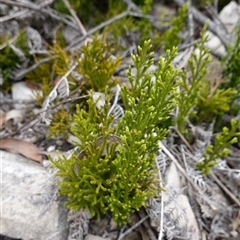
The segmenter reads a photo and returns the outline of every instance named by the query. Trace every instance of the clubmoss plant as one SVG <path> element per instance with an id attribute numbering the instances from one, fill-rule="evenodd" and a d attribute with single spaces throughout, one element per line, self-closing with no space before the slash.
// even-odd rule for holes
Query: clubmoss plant
<path id="1" fill-rule="evenodd" d="M 179 36 L 180 31 L 182 31 L 185 26 L 185 21 L 187 17 L 188 13 L 188 9 L 189 7 L 188 3 L 185 3 L 180 9 L 179 7 L 178 15 L 175 17 L 173 17 L 169 25 L 169 29 L 163 33 L 162 37 L 162 41 L 163 46 L 162 46 L 165 51 L 168 49 L 170 49 L 174 46 L 176 46 L 181 42 L 181 38 Z"/>
<path id="2" fill-rule="evenodd" d="M 224 60 L 225 75 L 229 78 L 229 81 L 225 83 L 225 86 L 234 88 L 239 89 L 240 85 L 240 71 L 239 67 L 240 57 L 240 22 L 238 25 L 238 29 L 237 27 L 234 32 L 236 35 L 236 42 L 233 44 L 229 45 L 228 50 L 227 56 Z"/>
<path id="3" fill-rule="evenodd" d="M 194 117 L 194 119 L 198 122 L 211 122 L 215 117 L 220 116 L 221 116 L 225 113 L 229 112 L 231 105 L 232 102 L 237 93 L 237 91 L 231 88 L 224 89 L 216 88 L 210 84 L 210 80 L 206 79 L 204 80 L 203 80 L 200 88 L 197 106 L 197 113 Z"/>
<path id="4" fill-rule="evenodd" d="M 185 127 L 187 121 L 192 115 L 196 114 L 196 107 L 198 103 L 199 99 L 199 91 L 201 88 L 202 83 L 205 78 L 206 74 L 208 70 L 208 64 L 211 60 L 208 49 L 204 45 L 206 42 L 208 37 L 204 34 L 206 29 L 206 25 L 201 34 L 202 38 L 200 43 L 196 43 L 196 47 L 199 49 L 198 53 L 194 52 L 188 61 L 188 65 L 190 72 L 190 77 L 185 71 L 182 75 L 180 82 L 179 104 L 178 109 L 178 114 L 176 120 L 177 126 L 180 131 L 183 132 L 186 130 Z"/>
<path id="5" fill-rule="evenodd" d="M 204 157 L 204 161 L 197 163 L 197 167 L 205 174 L 208 174 L 215 165 L 217 165 L 217 160 L 220 158 L 226 157 L 230 152 L 229 147 L 238 141 L 238 137 L 240 136 L 240 120 L 236 121 L 237 120 L 232 119 L 230 128 L 225 127 L 223 128 L 221 133 L 217 134 L 215 138 L 215 143 L 208 146 L 205 153 Z"/>
<path id="6" fill-rule="evenodd" d="M 70 110 L 67 110 L 62 107 L 61 109 L 56 112 L 53 116 L 51 124 L 48 127 L 48 132 L 47 136 L 48 138 L 55 137 L 59 137 L 59 136 L 66 139 L 68 137 L 69 133 L 70 126 L 72 119 L 72 115 Z"/>
<path id="7" fill-rule="evenodd" d="M 75 78 L 73 74 L 70 74 L 67 79 L 69 84 L 70 91 L 74 92 L 81 84 L 81 89 L 80 94 L 84 95 L 91 89 L 97 92 L 104 92 L 107 87 L 113 87 L 118 83 L 118 79 L 113 76 L 121 62 L 121 58 L 112 56 L 116 49 L 104 37 L 100 39 L 94 36 L 93 40 L 86 45 L 82 47 L 81 51 L 75 54 L 71 54 L 63 48 L 62 43 L 64 41 L 56 41 L 52 48 L 50 47 L 51 51 L 49 56 L 50 60 L 47 62 L 42 64 L 27 75 L 26 79 L 31 82 L 38 83 L 42 88 L 42 94 L 36 96 L 37 103 L 41 106 L 55 84 L 56 80 L 67 72 L 72 65 L 74 61 L 77 61 L 77 54 L 82 54 L 82 57 L 79 63 L 79 67 L 74 70 L 75 73 L 82 78 L 80 79 Z M 51 124 L 48 127 L 49 132 L 48 136 L 67 136 L 69 128 L 68 124 L 71 118 L 71 111 L 63 109 L 58 112 L 54 112 Z M 87 107 L 85 98 L 81 102 L 81 106 Z M 69 106 L 69 109 L 74 109 L 76 106 Z M 59 98 L 54 101 L 59 101 Z"/>
<path id="8" fill-rule="evenodd" d="M 82 49 L 83 57 L 81 61 L 80 59 L 79 66 L 79 71 L 87 80 L 86 87 L 92 89 L 95 91 L 104 92 L 107 85 L 111 88 L 117 84 L 117 79 L 112 76 L 121 62 L 121 57 L 115 57 L 112 55 L 115 49 L 112 45 L 105 40 L 105 38 L 101 39 L 94 37 L 92 41 L 85 45 Z"/>
<path id="9" fill-rule="evenodd" d="M 226 57 L 223 61 L 224 73 L 228 80 L 227 82 L 223 84 L 222 88 L 224 89 L 231 88 L 237 91 L 237 95 L 236 93 L 234 97 L 235 102 L 233 102 L 232 107 L 232 113 L 233 115 L 237 114 L 240 110 L 239 102 L 240 100 L 240 90 L 239 92 L 240 86 L 240 70 L 239 66 L 240 58 L 240 22 L 239 22 L 236 27 L 233 33 L 234 34 L 236 35 L 236 40 L 234 44 L 233 43 L 228 46 L 228 51 Z"/>
<path id="10" fill-rule="evenodd" d="M 59 76 L 63 76 L 68 70 L 71 65 L 75 59 L 75 55 L 71 54 L 64 49 L 61 45 L 60 41 L 56 41 L 53 46 L 49 47 L 51 51 L 49 52 L 51 53 L 46 56 L 50 58 L 50 60 L 46 62 L 41 64 L 35 69 L 31 72 L 26 75 L 27 82 L 28 81 L 38 86 L 40 85 L 42 90 L 42 94 L 36 96 L 36 101 L 39 105 L 43 105 L 42 104 L 54 86 L 56 81 L 59 77 Z M 69 75 L 68 79 L 70 88 L 73 89 L 77 87 L 78 82 L 75 78 L 70 75 Z M 41 58 L 35 57 L 39 60 L 41 60 Z"/>
<path id="11" fill-rule="evenodd" d="M 76 144 L 80 149 L 80 152 L 76 152 L 68 159 L 62 157 L 58 160 L 52 160 L 54 166 L 58 168 L 57 176 L 59 177 L 60 194 L 67 196 L 68 200 L 66 204 L 70 209 L 79 210 L 82 208 L 89 209 L 93 215 L 99 216 L 107 212 L 111 212 L 115 221 L 120 225 L 128 222 L 130 214 L 146 204 L 146 199 L 156 196 L 161 189 L 159 187 L 159 182 L 154 164 L 156 151 L 158 150 L 158 141 L 163 139 L 169 130 L 165 128 L 158 128 L 159 124 L 164 123 L 170 117 L 170 113 L 176 105 L 176 79 L 181 73 L 170 64 L 177 53 L 176 48 L 171 51 L 167 51 L 166 57 L 159 59 L 157 71 L 151 72 L 147 71 L 153 63 L 153 53 L 151 53 L 152 47 L 150 41 L 145 41 L 143 48 L 139 47 L 137 55 L 133 55 L 132 57 L 136 70 L 136 74 L 132 74 L 131 68 L 129 68 L 128 75 L 131 87 L 130 89 L 123 87 L 122 93 L 122 97 L 124 104 L 125 114 L 119 121 L 117 125 L 112 125 L 113 117 L 109 115 L 110 103 L 110 96 L 108 92 L 105 92 L 106 98 L 106 103 L 100 110 L 96 106 L 97 102 L 90 98 L 88 101 L 88 111 L 77 106 L 77 111 L 73 118 L 73 124 L 72 131 L 79 140 Z"/>
<path id="12" fill-rule="evenodd" d="M 18 56 L 16 54 L 10 46 L 11 45 L 7 44 L 0 50 L 0 64 L 2 72 L 1 72 L 4 82 L 2 83 L 6 84 L 9 83 L 9 73 L 16 68 L 17 64 L 21 63 L 21 58 Z M 29 57 L 27 44 L 27 37 L 25 32 L 20 31 L 17 38 L 13 43 L 16 47 L 20 49 L 25 55 L 25 56 Z M 10 36 L 6 36 L 2 35 L 1 37 L 0 35 L 0 45 L 3 44 L 7 43 L 8 39 L 10 39 Z"/>

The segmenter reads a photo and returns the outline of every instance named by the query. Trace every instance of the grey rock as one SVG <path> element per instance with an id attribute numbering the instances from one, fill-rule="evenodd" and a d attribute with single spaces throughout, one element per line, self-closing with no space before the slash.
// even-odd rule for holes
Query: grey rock
<path id="1" fill-rule="evenodd" d="M 90 234 L 88 234 L 85 238 L 85 240 L 111 240 L 109 238 L 105 238 L 98 236 Z"/>
<path id="2" fill-rule="evenodd" d="M 35 162 L 17 154 L 9 153 L 4 151 L 0 151 L 1 171 L 2 178 L 1 187 L 1 208 L 0 221 L 1 223 L 0 234 L 14 238 L 18 238 L 26 240 L 66 240 L 68 235 L 67 211 L 65 207 L 63 207 L 63 200 L 56 197 L 57 189 L 53 178 L 50 177 L 50 173 L 42 166 Z"/>

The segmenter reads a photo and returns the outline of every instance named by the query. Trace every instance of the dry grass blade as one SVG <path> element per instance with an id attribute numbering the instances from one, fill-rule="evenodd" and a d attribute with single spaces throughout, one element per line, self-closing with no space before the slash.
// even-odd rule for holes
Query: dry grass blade
<path id="1" fill-rule="evenodd" d="M 40 163 L 42 163 L 42 155 L 41 155 L 39 150 L 34 144 L 26 142 L 22 140 L 11 138 L 3 138 L 5 139 L 0 139 L 0 149 L 15 153 L 18 153 L 24 156 Z"/>

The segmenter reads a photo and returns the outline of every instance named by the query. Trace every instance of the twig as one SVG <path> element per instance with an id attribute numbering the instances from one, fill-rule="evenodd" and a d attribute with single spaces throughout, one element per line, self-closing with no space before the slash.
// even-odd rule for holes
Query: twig
<path id="1" fill-rule="evenodd" d="M 231 193 L 227 187 L 225 187 L 225 185 L 217 178 L 213 172 L 211 172 L 210 175 L 214 180 L 229 197 L 240 207 L 240 203 L 239 199 L 237 199 L 235 195 Z"/>
<path id="2" fill-rule="evenodd" d="M 133 2 L 130 0 L 122 0 L 128 7 L 130 11 L 132 9 L 137 12 L 141 12 L 140 8 Z"/>
<path id="3" fill-rule="evenodd" d="M 1 103 L 14 104 L 14 103 L 25 104 L 35 104 L 35 100 L 24 100 L 18 99 L 20 100 L 16 99 L 10 99 L 2 97 L 1 98 Z"/>
<path id="4" fill-rule="evenodd" d="M 9 0 L 0 0 L 0 2 L 5 4 L 8 5 L 17 6 L 27 8 L 34 11 L 39 12 L 46 14 L 50 16 L 54 19 L 62 22 L 70 26 L 76 30 L 79 30 L 79 28 L 72 22 L 66 19 L 65 17 L 61 16 L 63 14 L 58 13 L 54 10 L 50 8 L 47 9 L 43 8 L 47 6 L 53 1 L 49 2 L 44 2 L 43 4 L 37 5 L 31 2 L 21 2 Z M 5 16 L 0 18 L 0 22 L 4 22 L 21 16 L 28 13 L 30 11 L 25 9 L 25 10 L 18 11 L 10 15 Z"/>
<path id="5" fill-rule="evenodd" d="M 122 239 L 130 233 L 136 228 L 144 222 L 148 217 L 149 216 L 146 216 L 139 221 L 126 231 L 124 233 L 120 234 L 120 235 L 117 240 L 121 240 Z"/>
<path id="6" fill-rule="evenodd" d="M 129 15 L 142 18 L 146 18 L 149 19 L 149 20 L 154 28 L 159 29 L 157 30 L 163 31 L 167 29 L 167 27 L 163 26 L 161 26 L 156 23 L 158 19 L 155 18 L 149 15 L 143 14 L 140 7 L 138 7 L 135 3 L 130 0 L 122 0 L 128 7 L 130 10 L 134 10 L 129 12 Z"/>
<path id="7" fill-rule="evenodd" d="M 1 45 L 0 46 L 0 50 L 1 50 L 8 46 L 8 44 L 11 44 L 16 41 L 19 36 L 19 34 L 16 34 L 15 36 L 10 39 L 6 42 Z"/>
<path id="8" fill-rule="evenodd" d="M 40 220 L 42 216 L 46 213 L 47 210 L 49 209 L 53 202 L 56 197 L 59 190 L 58 187 L 54 192 L 50 198 L 51 199 L 47 199 L 48 201 L 48 202 L 45 207 L 44 206 L 40 213 L 38 217 L 38 220 Z"/>
<path id="9" fill-rule="evenodd" d="M 202 25 L 204 25 L 207 21 L 208 25 L 207 26 L 209 30 L 219 37 L 219 38 L 224 45 L 226 47 L 227 47 L 229 40 L 229 33 L 225 31 L 226 30 L 221 28 L 211 20 L 204 15 L 194 7 L 190 7 L 190 11 L 191 11 L 193 16 L 196 21 Z M 174 0 L 174 1 L 178 6 L 182 6 L 184 3 L 184 1 L 182 0 Z"/>
<path id="10" fill-rule="evenodd" d="M 170 159 L 171 160 L 176 164 L 176 166 L 178 169 L 188 181 L 192 183 L 192 182 L 185 171 L 182 167 L 177 160 L 165 146 L 160 140 L 159 143 L 158 142 L 160 148 L 161 148 Z M 195 187 L 193 183 L 192 185 Z"/>
<path id="11" fill-rule="evenodd" d="M 112 18 L 108 19 L 107 21 L 103 22 L 97 26 L 88 31 L 87 34 L 77 39 L 70 44 L 66 49 L 67 50 L 73 51 L 76 47 L 76 45 L 80 44 L 83 41 L 88 37 L 90 36 L 99 30 L 113 23 L 114 22 L 119 20 L 129 15 L 129 10 L 126 11 L 121 13 L 117 15 Z"/>
<path id="12" fill-rule="evenodd" d="M 28 73 L 32 71 L 42 64 L 47 62 L 51 60 L 53 58 L 46 58 L 39 60 L 39 61 L 30 67 L 22 70 L 16 74 L 16 77 L 15 75 L 14 80 L 20 80 Z"/>
<path id="13" fill-rule="evenodd" d="M 190 10 L 190 9 L 192 5 L 192 1 L 190 0 L 188 0 L 189 6 L 190 7 L 188 11 L 188 19 L 189 31 L 191 42 L 195 41 L 194 40 L 194 23 L 192 13 Z"/>
<path id="14" fill-rule="evenodd" d="M 33 55 L 35 54 L 42 55 L 40 54 L 45 55 L 49 55 L 55 53 L 53 51 L 45 50 L 31 50 L 30 49 L 29 54 Z"/>
<path id="15" fill-rule="evenodd" d="M 162 26 L 156 23 L 160 20 L 159 19 L 153 16 L 146 14 L 144 14 L 140 12 L 136 12 L 130 11 L 129 14 L 129 16 L 131 16 L 135 17 L 148 19 L 150 23 L 151 23 L 154 28 L 160 31 L 165 31 L 170 27 L 166 26 Z"/>
<path id="16" fill-rule="evenodd" d="M 149 221 L 144 221 L 143 224 L 147 231 L 148 235 L 150 238 L 150 240 L 156 240 L 156 237 L 148 222 Z M 141 219 L 145 217 L 146 215 L 144 211 L 143 210 L 142 208 L 139 212 L 139 215 Z"/>
<path id="17" fill-rule="evenodd" d="M 173 127 L 173 128 L 179 136 L 184 143 L 193 154 L 193 149 L 191 145 L 190 145 L 186 139 L 177 128 L 178 127 Z"/>
<path id="18" fill-rule="evenodd" d="M 43 9 L 40 9 L 52 3 L 53 1 L 48 2 L 44 2 L 44 3 L 39 5 L 39 6 L 29 1 L 26 2 L 20 1 L 5 0 L 1 0 L 0 2 L 5 4 L 10 5 L 21 7 L 22 7 L 34 10 L 40 11 Z"/>
<path id="19" fill-rule="evenodd" d="M 20 128 L 17 131 L 17 132 L 9 134 L 9 136 L 14 136 L 27 128 L 29 128 L 38 122 L 39 121 L 35 118 L 37 117 L 41 115 L 43 113 L 49 110 L 51 110 L 60 106 L 69 102 L 73 102 L 78 100 L 81 99 L 86 98 L 90 95 L 86 95 L 82 96 L 73 98 L 69 98 L 63 101 L 62 101 L 55 105 L 48 108 L 37 113 L 34 117 L 34 119 L 29 120 L 29 121 Z"/>
<path id="20" fill-rule="evenodd" d="M 214 7 L 217 12 L 218 10 L 218 3 L 219 1 L 218 0 L 214 0 Z"/>
<path id="21" fill-rule="evenodd" d="M 160 223 L 159 230 L 160 228 L 159 233 L 158 240 L 161 240 L 163 236 L 163 219 L 164 205 L 163 196 L 164 192 L 162 191 L 161 192 L 161 210 Z M 159 180 L 159 185 L 161 189 L 163 189 L 162 179 L 161 174 L 160 168 L 158 164 L 157 158 L 155 158 L 156 164 L 158 171 L 158 175 L 160 182 Z M 162 149 L 159 150 L 162 151 Z"/>
<path id="22" fill-rule="evenodd" d="M 63 1 L 65 5 L 68 9 L 71 14 L 75 20 L 77 24 L 83 35 L 86 35 L 87 34 L 86 30 L 80 20 L 70 4 L 68 0 L 63 0 Z"/>
<path id="23" fill-rule="evenodd" d="M 118 99 L 121 89 L 118 83 L 116 86 L 117 89 L 116 90 L 114 101 L 109 111 L 108 112 L 107 116 L 109 116 L 112 112 L 115 107 L 116 107 Z"/>
<path id="24" fill-rule="evenodd" d="M 17 11 L 13 13 L 12 13 L 9 15 L 3 16 L 5 17 L 0 17 L 0 23 L 2 23 L 6 21 L 8 21 L 15 18 L 22 16 L 22 15 L 26 15 L 29 11 L 29 10 L 24 9 L 26 10 Z M 3 3 L 6 4 L 8 3 Z"/>
<path id="25" fill-rule="evenodd" d="M 216 24 L 220 26 L 227 32 L 227 29 L 219 17 L 217 11 L 211 4 L 207 4 L 208 8 L 208 9 L 210 13 L 213 18 L 213 20 Z"/>

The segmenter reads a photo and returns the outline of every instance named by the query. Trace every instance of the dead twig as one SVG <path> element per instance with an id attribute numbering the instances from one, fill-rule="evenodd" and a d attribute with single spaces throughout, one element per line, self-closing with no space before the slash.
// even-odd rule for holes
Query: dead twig
<path id="1" fill-rule="evenodd" d="M 188 21 L 189 33 L 191 42 L 195 41 L 194 40 L 194 24 L 192 12 L 189 10 L 188 13 Z M 192 6 L 192 1 L 190 0 L 188 0 L 189 6 Z"/>
<path id="2" fill-rule="evenodd" d="M 216 24 L 211 20 L 204 15 L 194 7 L 193 8 L 191 5 L 190 10 L 192 13 L 193 17 L 199 24 L 204 25 L 207 21 L 208 25 L 207 26 L 209 30 L 219 37 L 219 38 L 225 47 L 227 47 L 229 40 L 230 37 L 228 31 L 227 33 L 225 29 Z M 184 3 L 184 1 L 182 0 L 174 0 L 174 1 L 177 5 L 181 7 Z"/>
<path id="3" fill-rule="evenodd" d="M 144 222 L 148 217 L 149 216 L 146 216 L 139 221 L 126 231 L 123 233 L 121 233 L 117 240 L 121 240 L 122 239 L 129 234 L 136 228 Z"/>
<path id="4" fill-rule="evenodd" d="M 211 172 L 210 175 L 214 180 L 227 195 L 240 207 L 240 203 L 239 199 L 237 199 L 235 195 L 231 193 L 227 187 L 217 178 L 213 172 Z"/>
<path id="5" fill-rule="evenodd" d="M 97 26 L 88 31 L 87 34 L 77 39 L 70 44 L 66 49 L 66 50 L 73 51 L 78 47 L 78 43 L 79 44 L 87 38 L 99 30 L 113 23 L 114 22 L 119 20 L 129 15 L 129 10 L 126 11 L 121 13 L 117 15 L 112 18 L 108 19 L 107 21 L 103 22 Z"/>
<path id="6" fill-rule="evenodd" d="M 82 23 L 78 17 L 74 10 L 70 4 L 68 0 L 63 0 L 64 3 L 67 8 L 75 20 L 77 24 L 77 25 L 81 31 L 84 36 L 85 34 L 86 36 L 87 32 Z"/>
<path id="7" fill-rule="evenodd" d="M 45 58 L 40 60 L 36 63 L 30 67 L 22 70 L 17 73 L 14 77 L 14 80 L 21 80 L 25 75 L 34 70 L 42 64 L 50 61 L 53 58 L 47 57 L 49 58 Z"/>
<path id="8" fill-rule="evenodd" d="M 164 207 L 163 196 L 164 192 L 162 191 L 161 192 L 161 210 L 160 223 L 159 230 L 160 228 L 159 233 L 158 240 L 161 240 L 163 236 L 163 219 Z M 162 190 L 163 189 L 162 179 L 161 172 L 157 159 L 156 157 L 155 160 L 158 172 L 159 182 L 159 186 Z M 162 150 L 161 148 L 160 151 Z"/>
<path id="9" fill-rule="evenodd" d="M 211 4 L 207 4 L 208 9 L 207 7 L 207 9 L 212 16 L 213 18 L 213 20 L 216 24 L 220 26 L 227 32 L 227 29 L 219 17 L 217 12 L 216 8 L 214 8 Z"/>
<path id="10" fill-rule="evenodd" d="M 20 132 L 25 130 L 26 129 L 30 128 L 34 125 L 39 122 L 39 119 L 36 118 L 45 112 L 56 108 L 62 105 L 70 102 L 74 102 L 80 99 L 83 99 L 89 97 L 89 95 L 83 95 L 85 96 L 81 96 L 73 98 L 69 98 L 63 101 L 62 101 L 55 105 L 41 111 L 34 116 L 34 119 L 29 120 L 29 121 L 16 131 L 15 133 L 9 134 L 9 136 L 14 136 L 20 133 Z"/>
<path id="11" fill-rule="evenodd" d="M 143 224 L 146 229 L 147 232 L 150 239 L 151 240 L 156 240 L 156 237 L 153 231 L 148 222 L 149 221 L 144 221 Z M 139 215 L 141 219 L 145 218 L 146 216 L 145 212 L 144 212 L 142 208 L 139 212 Z M 161 238 L 160 237 L 157 239 L 161 240 Z M 162 237 L 160 233 L 159 236 L 160 236 Z M 163 219 L 160 220 L 163 221 Z M 160 225 L 162 225 L 161 222 Z M 161 233 L 161 230 L 160 231 Z"/>
<path id="12" fill-rule="evenodd" d="M 21 7 L 28 8 L 23 10 L 15 12 L 11 14 L 0 18 L 0 22 L 3 22 L 25 15 L 31 10 L 38 12 L 40 12 L 48 15 L 54 19 L 62 22 L 70 26 L 76 30 L 80 30 L 79 29 L 72 21 L 70 21 L 63 16 L 63 14 L 61 14 L 54 10 L 50 8 L 44 8 L 47 7 L 50 3 L 51 5 L 52 1 L 48 2 L 45 2 L 42 4 L 37 5 L 31 2 L 21 2 L 9 0 L 0 0 L 0 2 L 5 4 L 8 5 Z"/>

